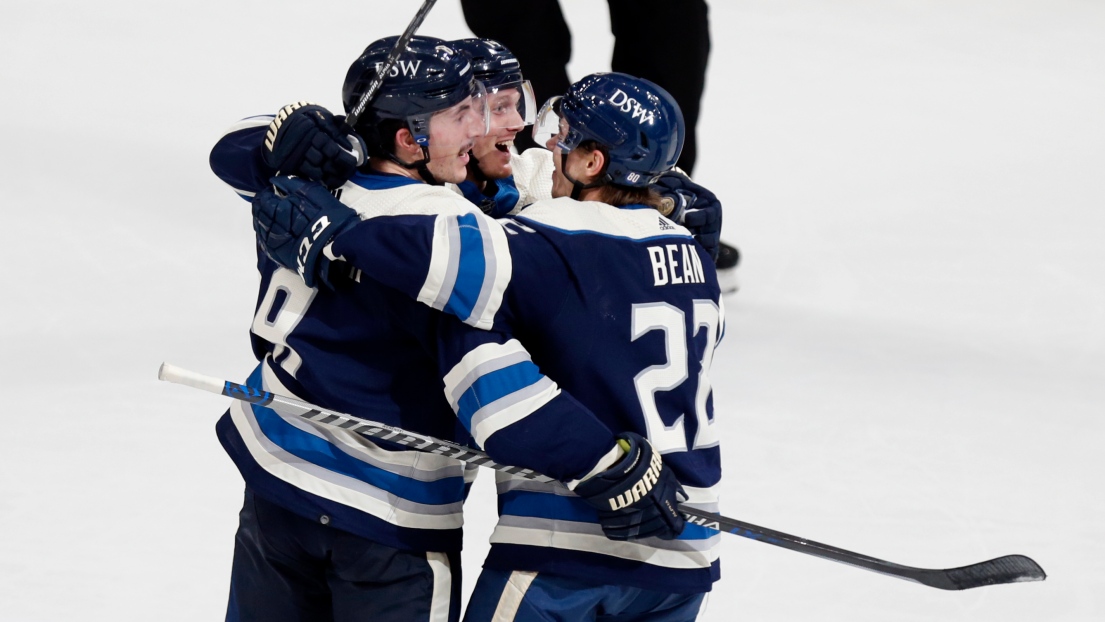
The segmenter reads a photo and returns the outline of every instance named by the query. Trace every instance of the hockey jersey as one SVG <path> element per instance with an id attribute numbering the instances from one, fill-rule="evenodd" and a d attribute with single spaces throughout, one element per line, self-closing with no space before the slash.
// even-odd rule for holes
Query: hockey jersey
<path id="1" fill-rule="evenodd" d="M 394 426 L 461 442 L 478 442 L 499 462 L 527 467 L 567 481 L 582 476 L 610 454 L 615 442 L 611 431 L 538 369 L 525 349 L 507 333 L 473 329 L 376 282 L 348 280 L 336 289 L 306 287 L 294 272 L 281 268 L 259 252 L 260 289 L 251 334 L 254 350 L 261 364 L 248 381 L 254 386 Z M 475 470 L 448 458 L 379 444 L 356 434 L 317 425 L 255 405 L 235 404 L 216 426 L 219 438 L 252 490 L 295 513 L 394 547 L 438 551 L 460 550 L 462 505 Z M 266 116 L 239 123 L 211 152 L 212 169 L 243 196 L 249 197 L 267 180 L 252 158 L 257 144 L 252 133 L 269 122 Z M 355 203 L 364 196 L 384 195 L 389 202 L 430 193 L 453 205 L 453 213 L 469 213 L 474 207 L 451 191 L 391 175 L 358 175 L 339 190 L 344 199 Z M 456 370 L 477 361 L 481 369 L 496 368 L 464 399 L 488 406 L 480 413 L 460 418 L 441 388 L 455 382 Z M 566 420 L 572 424 L 572 434 L 549 434 Z M 576 449 L 569 455 L 560 450 L 569 443 Z"/>
<path id="2" fill-rule="evenodd" d="M 587 406 L 613 431 L 632 430 L 648 437 L 689 493 L 691 506 L 717 512 L 720 457 L 708 371 L 715 347 L 723 333 L 723 307 L 713 263 L 687 230 L 644 206 L 615 207 L 565 198 L 536 202 L 509 219 L 495 220 L 480 214 L 444 214 L 429 196 L 388 203 L 385 197 L 357 206 L 364 220 L 337 237 L 330 249 L 374 279 L 478 328 L 507 331 L 527 347 L 536 365 Z M 689 523 L 679 539 L 615 542 L 604 538 L 594 510 L 561 483 L 544 484 L 500 475 L 498 482 L 500 519 L 493 535 L 488 566 L 509 570 L 531 570 L 674 592 L 705 592 L 719 576 L 719 533 Z M 468 400 L 474 388 L 491 374 L 482 357 L 452 371 L 446 381 L 447 399 L 461 417 L 481 417 L 483 402 Z M 551 433 L 571 433 L 566 425 Z M 565 444 L 563 458 L 575 451 Z"/>

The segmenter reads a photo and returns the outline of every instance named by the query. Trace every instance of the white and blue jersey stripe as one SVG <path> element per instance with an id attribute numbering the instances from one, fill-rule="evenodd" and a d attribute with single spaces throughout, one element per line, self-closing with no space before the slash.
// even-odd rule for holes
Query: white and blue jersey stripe
<path id="1" fill-rule="evenodd" d="M 513 339 L 504 344 L 487 343 L 472 350 L 445 376 L 445 391 L 447 400 L 479 445 L 483 446 L 491 435 L 519 421 L 556 398 L 561 393 L 556 383 L 542 374 L 520 343 Z"/>
<path id="2" fill-rule="evenodd" d="M 316 425 L 297 417 L 286 417 L 266 407 L 236 401 L 217 426 L 220 440 L 242 472 L 248 486 L 256 492 L 298 514 L 397 548 L 440 551 L 459 550 L 463 503 L 476 470 L 454 460 L 414 451 L 389 451 L 356 434 Z M 262 363 L 246 383 L 293 397 L 296 393 L 281 384 L 267 363 Z"/>
<path id="3" fill-rule="evenodd" d="M 435 223 L 432 253 L 434 261 L 430 266 L 427 277 L 416 299 L 436 309 L 447 312 L 478 328 L 486 329 L 491 327 L 494 316 L 501 304 L 504 289 L 511 276 L 512 268 L 505 235 L 494 223 L 473 213 L 437 216 Z"/>

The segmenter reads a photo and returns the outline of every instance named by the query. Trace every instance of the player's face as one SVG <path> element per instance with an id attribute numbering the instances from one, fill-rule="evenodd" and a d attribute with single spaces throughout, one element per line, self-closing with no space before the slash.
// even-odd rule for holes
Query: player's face
<path id="1" fill-rule="evenodd" d="M 510 148 L 519 132 L 525 127 L 525 122 L 519 108 L 523 93 L 518 89 L 506 89 L 489 93 L 487 97 L 490 120 L 490 132 L 484 137 L 477 139 L 472 150 L 481 171 L 488 179 L 504 179 L 512 174 Z"/>
<path id="2" fill-rule="evenodd" d="M 477 140 L 485 135 L 487 129 L 486 102 L 482 97 L 470 97 L 453 107 L 437 112 L 431 117 L 429 125 L 429 160 L 427 167 L 437 180 L 442 182 L 457 183 L 464 181 L 467 173 L 468 154 Z"/>

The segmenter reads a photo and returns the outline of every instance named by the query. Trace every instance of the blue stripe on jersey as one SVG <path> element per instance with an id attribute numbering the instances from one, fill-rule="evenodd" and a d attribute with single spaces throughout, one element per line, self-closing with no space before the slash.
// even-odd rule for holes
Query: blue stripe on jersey
<path id="1" fill-rule="evenodd" d="M 462 319 L 466 319 L 470 317 L 482 291 L 486 274 L 486 261 L 483 235 L 480 229 L 476 214 L 467 214 L 456 217 L 460 248 L 456 278 L 454 286 L 444 310 Z"/>
<path id="2" fill-rule="evenodd" d="M 464 393 L 458 401 L 458 414 L 467 429 L 471 430 L 472 417 L 482 408 L 502 398 L 536 383 L 545 377 L 531 360 L 525 360 L 491 372 L 477 378 Z"/>
<path id="3" fill-rule="evenodd" d="M 332 443 L 293 426 L 270 409 L 253 405 L 253 413 L 264 435 L 287 452 L 303 460 L 340 474 L 360 480 L 406 500 L 429 505 L 456 503 L 464 500 L 464 482 L 462 477 L 452 477 L 428 482 L 408 478 L 361 461 L 346 454 Z"/>
<path id="4" fill-rule="evenodd" d="M 499 495 L 500 514 L 581 522 L 598 523 L 598 516 L 596 510 L 584 500 L 578 497 L 569 497 L 557 495 L 522 491 L 510 491 Z"/>
<path id="5" fill-rule="evenodd" d="M 568 521 L 598 523 L 598 517 L 595 509 L 581 498 L 553 494 L 515 490 L 499 494 L 500 514 Z M 703 540 L 718 535 L 719 531 L 688 523 L 677 540 Z"/>
<path id="6" fill-rule="evenodd" d="M 391 547 L 411 550 L 452 551 L 461 549 L 462 537 L 460 529 L 437 530 L 399 527 L 367 513 L 307 492 L 274 476 L 259 465 L 250 457 L 250 453 L 228 412 L 219 419 L 216 426 L 218 439 L 239 470 L 247 486 L 260 496 L 298 515 L 311 520 L 319 520 L 322 515 L 329 517 L 329 526 Z"/>

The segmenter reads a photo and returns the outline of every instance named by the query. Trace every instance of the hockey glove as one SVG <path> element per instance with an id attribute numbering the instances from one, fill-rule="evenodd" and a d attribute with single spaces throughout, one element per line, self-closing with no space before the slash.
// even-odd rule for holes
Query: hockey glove
<path id="1" fill-rule="evenodd" d="M 689 230 L 716 262 L 719 252 L 722 212 L 721 204 L 713 193 L 704 187 L 694 182 L 679 169 L 674 169 L 659 176 L 651 187 L 665 199 L 674 202 L 674 208 L 669 218 L 683 225 Z"/>
<path id="2" fill-rule="evenodd" d="M 358 213 L 334 198 L 326 188 L 319 184 L 292 177 L 273 177 L 272 186 L 257 193 L 252 202 L 253 222 L 258 244 L 272 260 L 284 267 L 296 271 L 308 287 L 315 287 L 320 278 L 327 282 L 331 259 L 322 251 L 338 233 L 360 221 Z"/>
<path id="3" fill-rule="evenodd" d="M 686 520 L 678 510 L 678 503 L 688 498 L 670 469 L 666 467 L 647 439 L 635 433 L 627 432 L 618 436 L 619 443 L 628 453 L 612 467 L 579 483 L 573 491 L 597 509 L 603 531 L 608 539 L 623 541 L 654 537 L 673 539 L 682 532 Z"/>
<path id="4" fill-rule="evenodd" d="M 298 102 L 284 107 L 276 114 L 266 133 L 262 156 L 266 164 L 282 174 L 294 175 L 321 182 L 331 189 L 340 186 L 350 178 L 358 166 L 365 162 L 365 145 L 357 135 L 346 133 L 337 119 L 324 107 L 304 102 Z"/>

